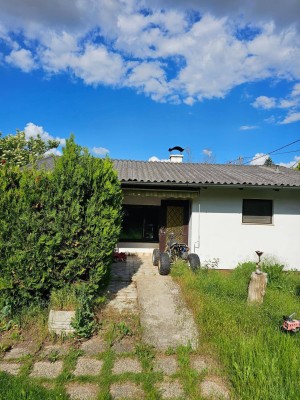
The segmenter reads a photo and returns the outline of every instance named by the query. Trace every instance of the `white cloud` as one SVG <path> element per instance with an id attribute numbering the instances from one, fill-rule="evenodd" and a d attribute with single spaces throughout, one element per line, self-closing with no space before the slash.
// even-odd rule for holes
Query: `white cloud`
<path id="1" fill-rule="evenodd" d="M 295 84 L 291 94 L 292 97 L 296 97 L 300 96 L 300 83 L 296 83 L 298 84 Z"/>
<path id="2" fill-rule="evenodd" d="M 269 157 L 269 155 L 268 154 L 260 153 L 256 153 L 252 160 L 250 161 L 250 165 L 263 165 L 265 162 Z"/>
<path id="3" fill-rule="evenodd" d="M 202 152 L 205 156 L 211 157 L 213 153 L 213 151 L 209 149 L 203 149 Z"/>
<path id="4" fill-rule="evenodd" d="M 51 149 L 47 151 L 44 155 L 45 157 L 50 155 L 61 156 L 62 156 L 62 152 L 56 148 L 57 149 Z"/>
<path id="5" fill-rule="evenodd" d="M 280 5 L 264 6 L 257 0 L 243 6 L 243 14 L 239 4 L 234 0 L 224 2 L 204 0 L 200 2 L 191 0 L 185 2 L 157 0 L 153 3 L 148 0 L 72 0 L 44 2 L 33 0 L 29 3 L 18 0 L 0 0 L 1 17 L 0 37 L 4 37 L 12 52 L 4 58 L 6 62 L 28 72 L 37 67 L 51 74 L 68 73 L 81 79 L 88 85 L 110 85 L 114 87 L 130 87 L 156 101 L 183 102 L 188 105 L 207 98 L 223 98 L 231 89 L 245 82 L 252 82 L 268 78 L 285 79 L 295 82 L 300 79 L 300 36 L 295 25 L 287 23 L 297 21 L 294 3 L 284 7 Z M 290 109 L 293 105 L 290 99 L 283 99 L 277 104 L 273 98 L 261 96 L 252 104 L 259 108 L 270 109 L 275 106 Z M 236 32 L 250 27 L 255 33 L 252 38 L 240 37 Z M 196 14 L 186 8 L 190 6 L 200 11 L 201 18 L 194 18 Z M 275 22 L 285 18 L 286 23 L 278 28 Z M 296 97 L 300 88 L 295 86 L 294 91 Z M 247 16 L 254 18 L 250 25 Z"/>
<path id="6" fill-rule="evenodd" d="M 29 72 L 36 68 L 36 67 L 31 51 L 24 49 L 21 49 L 17 50 L 12 50 L 9 55 L 4 58 L 7 63 L 19 68 L 24 72 Z"/>
<path id="7" fill-rule="evenodd" d="M 148 161 L 155 162 L 170 162 L 170 160 L 168 159 L 159 159 L 158 157 L 154 156 L 153 156 L 149 158 Z"/>
<path id="8" fill-rule="evenodd" d="M 282 125 L 283 125 L 292 123 L 300 121 L 300 112 L 292 112 L 284 118 L 285 119 L 278 123 Z"/>
<path id="9" fill-rule="evenodd" d="M 93 147 L 92 150 L 93 153 L 97 155 L 105 155 L 109 153 L 109 150 L 105 148 L 101 147 Z"/>
<path id="10" fill-rule="evenodd" d="M 159 62 L 143 62 L 133 67 L 124 83 L 125 86 L 136 87 L 140 91 L 142 91 L 146 94 L 151 96 L 155 100 L 161 100 L 170 93 L 166 80 L 165 73 L 162 66 Z"/>
<path id="11" fill-rule="evenodd" d="M 294 159 L 289 162 L 286 163 L 282 162 L 278 164 L 281 166 L 283 166 L 289 168 L 295 167 L 298 165 L 296 164 L 300 162 L 300 156 L 295 156 Z"/>
<path id="12" fill-rule="evenodd" d="M 256 108 L 268 109 L 275 108 L 276 106 L 276 100 L 274 97 L 260 96 L 255 99 L 255 100 L 252 104 L 253 107 Z"/>
<path id="13" fill-rule="evenodd" d="M 54 137 L 47 132 L 46 132 L 42 126 L 35 125 L 34 123 L 30 122 L 24 127 L 25 136 L 27 140 L 32 137 L 35 138 L 39 135 L 40 136 L 42 140 L 46 141 L 51 140 L 55 140 L 59 141 L 60 145 L 64 146 L 66 142 L 67 141 L 63 138 L 58 137 Z"/>
<path id="14" fill-rule="evenodd" d="M 258 126 L 254 125 L 244 125 L 242 126 L 238 129 L 244 131 L 249 130 L 253 130 L 258 129 Z"/>
<path id="15" fill-rule="evenodd" d="M 274 115 L 265 119 L 265 122 L 270 123 L 274 123 L 283 124 L 287 124 L 298 121 L 300 118 L 300 83 L 296 83 L 286 97 L 282 98 L 269 97 L 265 96 L 258 96 L 252 104 L 253 107 L 262 109 L 267 110 L 276 108 L 280 110 L 287 110 L 288 114 L 284 117 L 280 117 L 276 119 Z"/>

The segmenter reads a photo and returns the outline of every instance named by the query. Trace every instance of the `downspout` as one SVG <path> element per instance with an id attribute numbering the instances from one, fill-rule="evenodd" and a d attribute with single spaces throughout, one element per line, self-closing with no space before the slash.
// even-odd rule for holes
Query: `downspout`
<path id="1" fill-rule="evenodd" d="M 196 252 L 196 248 L 199 249 L 200 249 L 200 211 L 201 213 L 200 198 L 201 198 L 200 194 L 201 192 L 199 187 L 198 196 L 198 230 L 197 239 L 198 239 L 194 244 L 194 252 Z"/>

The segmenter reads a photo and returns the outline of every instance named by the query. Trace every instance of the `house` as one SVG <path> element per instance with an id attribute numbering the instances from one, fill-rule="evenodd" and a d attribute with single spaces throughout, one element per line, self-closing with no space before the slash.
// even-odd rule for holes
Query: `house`
<path id="1" fill-rule="evenodd" d="M 186 163 L 181 162 L 183 155 L 170 155 L 170 162 L 150 162 L 126 160 L 112 160 L 118 173 L 124 194 L 124 223 L 119 245 L 119 251 L 132 252 L 151 252 L 160 245 L 162 251 L 166 237 L 171 231 L 179 240 L 188 244 L 190 251 L 198 254 L 202 263 L 219 258 L 218 268 L 232 269 L 240 262 L 247 260 L 257 260 L 256 250 L 264 251 L 264 255 L 273 256 L 289 268 L 300 270 L 300 172 L 279 166 L 225 165 Z M 161 236 L 159 232 L 162 226 Z"/>
<path id="2" fill-rule="evenodd" d="M 188 244 L 191 252 L 198 254 L 202 263 L 219 258 L 219 269 L 233 269 L 240 262 L 258 259 L 254 251 L 261 250 L 266 255 L 273 256 L 289 268 L 300 270 L 300 171 L 277 166 L 227 165 L 187 163 L 181 162 L 183 156 L 179 154 L 172 154 L 169 162 L 152 162 L 125 160 L 112 160 L 119 176 L 124 195 L 123 205 L 124 211 L 123 229 L 120 237 L 119 250 L 123 252 L 152 253 L 153 249 L 159 248 L 163 251 L 166 238 L 169 233 L 174 233 L 177 239 Z M 54 159 L 49 157 L 38 162 L 47 169 L 53 169 Z"/>

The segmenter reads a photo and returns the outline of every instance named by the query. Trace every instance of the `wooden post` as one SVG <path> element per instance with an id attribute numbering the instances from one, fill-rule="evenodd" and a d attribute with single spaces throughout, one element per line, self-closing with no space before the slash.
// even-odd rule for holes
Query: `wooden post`
<path id="1" fill-rule="evenodd" d="M 259 303 L 259 304 L 263 303 L 263 299 L 265 294 L 267 282 L 267 273 L 263 273 L 257 269 L 256 271 L 251 274 L 251 277 L 248 289 L 248 300 L 246 300 L 250 303 Z"/>

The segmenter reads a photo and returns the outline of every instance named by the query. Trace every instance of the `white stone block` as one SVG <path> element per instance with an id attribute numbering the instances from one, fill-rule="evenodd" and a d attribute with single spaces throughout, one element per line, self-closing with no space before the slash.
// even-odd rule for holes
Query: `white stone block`
<path id="1" fill-rule="evenodd" d="M 71 321 L 75 316 L 75 311 L 64 311 L 50 310 L 48 322 L 48 328 L 50 332 L 53 332 L 57 334 L 69 334 L 74 332 L 74 328 L 72 327 L 71 326 Z"/>

